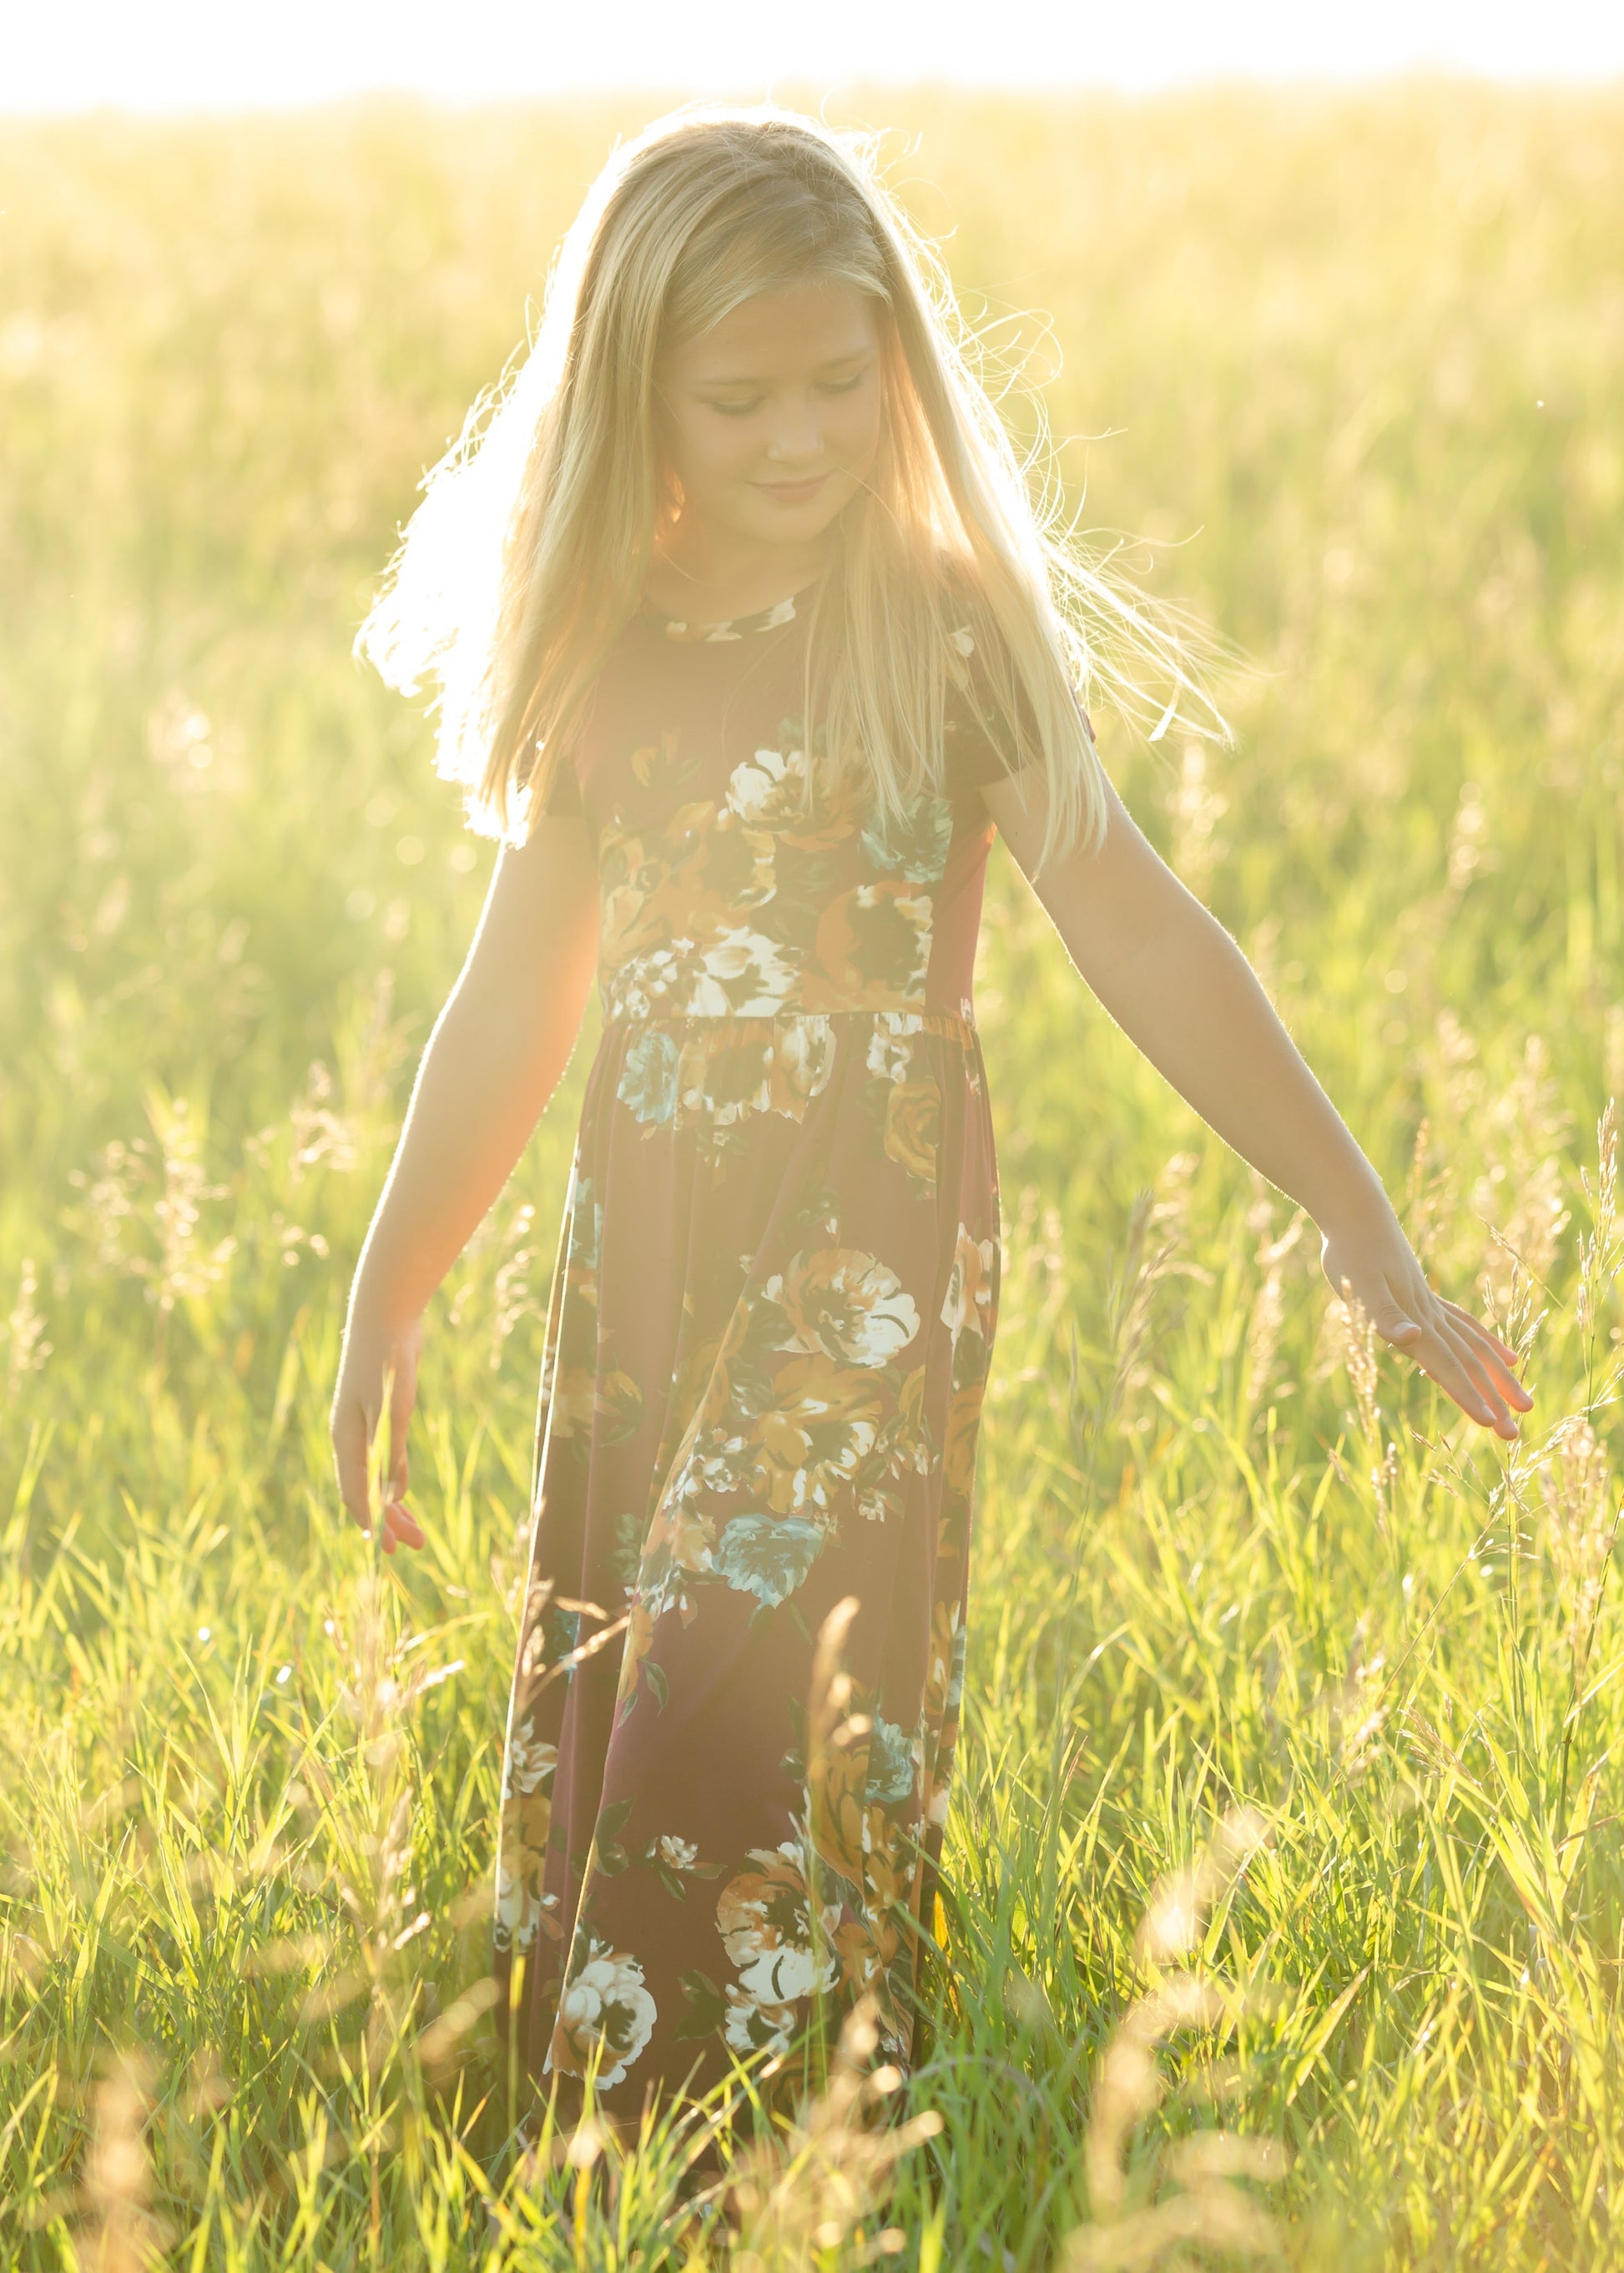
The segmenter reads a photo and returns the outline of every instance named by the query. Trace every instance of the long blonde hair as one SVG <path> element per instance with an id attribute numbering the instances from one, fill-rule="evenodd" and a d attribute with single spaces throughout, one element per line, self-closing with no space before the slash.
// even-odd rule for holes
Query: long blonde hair
<path id="1" fill-rule="evenodd" d="M 674 499 L 656 446 L 656 368 L 666 349 L 703 334 L 746 298 L 803 282 L 846 283 L 878 304 L 884 416 L 869 481 L 842 511 L 808 616 L 805 700 L 831 753 L 861 752 L 883 817 L 895 821 L 924 785 L 939 789 L 949 681 L 966 693 L 1010 767 L 1042 766 L 1049 814 L 1041 854 L 1101 839 L 1107 814 L 1103 776 L 1082 704 L 1096 686 L 1127 716 L 1229 736 L 1199 674 L 1207 648 L 1174 611 L 1150 605 L 1056 527 L 1054 481 L 1039 501 L 978 371 L 978 346 L 935 250 L 916 233 L 877 173 L 878 136 L 847 135 L 778 107 L 695 103 L 667 114 L 611 155 L 558 251 L 535 343 L 472 406 L 458 440 L 433 469 L 355 646 L 402 693 L 437 682 L 438 771 L 463 784 L 470 820 L 482 832 L 522 841 L 544 804 L 607 655 L 633 613 Z M 972 673 L 960 660 L 967 628 L 978 658 Z"/>

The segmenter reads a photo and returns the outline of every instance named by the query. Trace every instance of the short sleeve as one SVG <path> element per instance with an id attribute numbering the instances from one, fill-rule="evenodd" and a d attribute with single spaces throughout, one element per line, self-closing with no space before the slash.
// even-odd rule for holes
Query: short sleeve
<path id="1" fill-rule="evenodd" d="M 951 643 L 963 664 L 950 679 L 944 727 L 946 740 L 945 769 L 949 782 L 968 791 L 1008 777 L 1016 767 L 1017 753 L 995 739 L 991 723 L 999 715 L 986 669 L 968 626 L 950 634 Z M 1023 687 L 1018 679 L 1013 690 L 1027 747 L 1035 748 L 1039 741 L 1038 725 Z M 1079 701 L 1079 709 L 1091 742 L 1094 739 L 1092 721 Z"/>
<path id="2" fill-rule="evenodd" d="M 543 816 L 581 813 L 583 809 L 578 772 L 569 755 L 563 755 L 559 761 L 547 797 L 541 808 Z"/>
<path id="3" fill-rule="evenodd" d="M 948 634 L 957 661 L 950 673 L 944 718 L 944 769 L 949 783 L 962 791 L 975 790 L 1006 776 L 1016 754 L 994 739 L 999 711 L 975 638 L 966 625 Z M 1036 723 L 1018 682 L 1016 691 L 1024 730 L 1035 739 Z"/>

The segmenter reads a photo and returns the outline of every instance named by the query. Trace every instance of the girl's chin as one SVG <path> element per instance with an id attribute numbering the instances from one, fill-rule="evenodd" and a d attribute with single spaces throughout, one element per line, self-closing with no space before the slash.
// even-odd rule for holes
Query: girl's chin
<path id="1" fill-rule="evenodd" d="M 830 478 L 804 498 L 775 495 L 770 489 L 753 487 L 741 520 L 747 521 L 750 532 L 801 544 L 833 523 L 848 500 L 850 490 Z"/>

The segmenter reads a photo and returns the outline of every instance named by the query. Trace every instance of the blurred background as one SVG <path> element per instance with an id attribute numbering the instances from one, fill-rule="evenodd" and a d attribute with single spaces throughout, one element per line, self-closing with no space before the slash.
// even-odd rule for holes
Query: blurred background
<path id="1" fill-rule="evenodd" d="M 347 1285 L 421 1046 L 470 938 L 492 858 L 432 772 L 427 724 L 352 659 L 350 644 L 424 475 L 535 321 L 554 246 L 616 139 L 688 94 L 764 97 L 885 133 L 889 178 L 944 253 L 1018 438 L 1051 437 L 1065 509 L 1149 589 L 1187 603 L 1244 660 L 1221 687 L 1237 742 L 1148 748 L 1105 716 L 1103 754 L 1141 825 L 1237 937 L 1391 1192 L 1436 1283 L 1521 1341 L 1539 1400 L 1513 1457 L 1477 1440 L 1420 1376 L 1349 1340 L 1328 1308 L 1313 1227 L 1207 1133 L 1084 994 L 1024 882 L 995 847 L 976 993 L 1001 1149 L 1008 1279 L 983 1461 L 964 1771 L 950 1832 L 952 1992 L 939 2065 L 916 2089 L 948 2126 L 898 2215 L 911 2263 L 1028 2266 L 1110 2201 L 1080 2170 L 1093 2065 L 1133 1985 L 1138 1921 L 1224 1804 L 1263 1809 L 1276 1842 L 1207 1954 L 1263 1966 L 1281 1993 L 1240 2042 L 1233 2121 L 1290 2144 L 1294 2262 L 1603 2264 L 1624 2134 L 1605 2073 L 1624 1911 L 1619 1818 L 1617 1300 L 1610 1101 L 1624 1079 L 1620 877 L 1624 733 L 1624 14 L 1591 6 L 1289 8 L 695 10 L 301 5 L 267 14 L 201 6 L 36 10 L 8 25 L 0 100 L 0 1692 L 1 2185 L 16 2209 L 3 2262 L 59 2265 L 74 2236 L 155 2238 L 192 2263 L 459 2263 L 458 2219 L 479 2216 L 458 2142 L 500 2175 L 482 1981 L 487 1872 L 549 1269 L 596 1011 L 533 1145 L 434 1309 L 413 1463 L 430 1548 L 374 1580 L 332 1488 L 325 1428 Z M 1207 2103 L 1174 2095 L 1136 2149 L 1140 2179 Z M 513 2263 L 584 2263 L 536 2226 Z"/>
<path id="2" fill-rule="evenodd" d="M 108 0 L 69 0 L 11 27 L 3 108 L 75 111 L 102 103 L 149 111 L 301 104 L 387 88 L 460 102 L 607 89 L 675 90 L 760 101 L 793 79 L 804 98 L 835 86 L 938 83 L 974 88 L 1090 86 L 1139 92 L 1220 79 L 1357 81 L 1425 69 L 1510 81 L 1596 81 L 1624 70 L 1624 29 L 1614 10 L 1568 0 L 1535 11 L 1500 0 L 1375 0 L 1359 11 L 1304 8 L 1285 0 L 1243 0 L 1222 11 L 1180 0 L 1127 10 L 1086 0 L 1058 11 L 1029 0 L 989 14 L 972 0 L 889 0 L 878 6 L 834 0 L 804 11 L 771 11 L 733 0 L 682 11 L 629 0 L 613 10 L 572 10 L 513 0 L 474 0 L 454 10 L 442 0 L 343 0 L 336 6 L 292 0 L 271 15 L 194 0 L 162 0 L 137 14 Z"/>

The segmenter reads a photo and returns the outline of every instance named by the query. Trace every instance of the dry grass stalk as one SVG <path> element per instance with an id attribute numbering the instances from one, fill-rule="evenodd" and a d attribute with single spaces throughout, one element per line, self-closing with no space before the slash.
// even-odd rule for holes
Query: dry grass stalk
<path id="1" fill-rule="evenodd" d="M 1330 1306 L 1327 1321 L 1333 1367 L 1338 1361 L 1345 1369 L 1353 1394 L 1356 1422 L 1360 1434 L 1372 1444 L 1380 1440 L 1382 1414 L 1378 1398 L 1380 1337 L 1372 1314 L 1347 1281 Z"/>
<path id="2" fill-rule="evenodd" d="M 540 1250 L 531 1239 L 536 1211 L 532 1204 L 524 1202 L 516 1208 L 504 1233 L 501 1258 L 495 1272 L 490 1364 L 493 1369 L 500 1366 L 508 1341 L 523 1317 L 541 1316 L 535 1293 L 536 1270 Z"/>
<path id="3" fill-rule="evenodd" d="M 1091 1405 L 1080 1394 L 1081 1357 L 1074 1324 L 1071 1338 L 1069 1396 L 1072 1435 L 1088 1467 L 1130 1392 L 1146 1378 L 1142 1356 L 1151 1326 L 1156 1289 L 1163 1279 L 1178 1275 L 1210 1284 L 1212 1273 L 1183 1252 L 1193 1179 L 1199 1158 L 1192 1152 L 1180 1152 L 1167 1159 L 1154 1187 L 1137 1191 L 1131 1204 L 1120 1266 L 1113 1271 L 1106 1303 L 1106 1346 L 1112 1374 L 1097 1402 Z"/>
<path id="4" fill-rule="evenodd" d="M 1550 1459 L 1538 1470 L 1539 1487 L 1549 1520 L 1547 1534 L 1555 1576 L 1568 1609 L 1569 1647 L 1576 1667 L 1599 1602 L 1620 1517 L 1607 1454 L 1587 1415 L 1578 1414 L 1565 1416 L 1553 1431 L 1549 1444 Z"/>
<path id="5" fill-rule="evenodd" d="M 1301 1209 L 1296 1210 L 1280 1236 L 1274 1235 L 1273 1208 L 1265 1189 L 1259 1189 L 1247 1216 L 1247 1227 L 1257 1237 L 1256 1260 L 1262 1277 L 1249 1317 L 1246 1333 L 1244 1369 L 1245 1394 L 1250 1402 L 1259 1403 L 1267 1396 L 1285 1316 L 1283 1285 L 1285 1260 L 1299 1243 L 1308 1218 Z"/>
<path id="6" fill-rule="evenodd" d="M 931 2109 L 899 2124 L 884 2120 L 885 2104 L 904 2082 L 896 2066 L 869 2067 L 878 2041 L 875 1998 L 864 1992 L 845 2018 L 826 2086 L 805 2102 L 783 2134 L 751 2145 L 735 2163 L 726 2190 L 737 2225 L 737 2241 L 729 2261 L 734 2273 L 803 2273 L 820 2254 L 848 2243 L 860 2224 L 883 2206 L 898 2159 L 943 2128 L 943 2118 Z M 888 2225 L 845 2262 L 863 2263 L 899 2252 L 906 2244 L 901 2230 Z"/>
<path id="7" fill-rule="evenodd" d="M 41 1369 L 53 1347 L 45 1337 L 45 1321 L 35 1305 L 38 1280 L 36 1266 L 32 1257 L 25 1257 L 22 1263 L 19 1294 L 7 1320 L 5 1332 L 8 1356 L 8 1392 L 12 1401 L 19 1398 L 29 1375 Z"/>
<path id="8" fill-rule="evenodd" d="M 1095 2273 L 1154 2265 L 1169 2252 L 1192 2242 L 1255 2254 L 1276 2254 L 1282 2247 L 1278 2224 L 1235 2179 L 1274 2179 L 1285 2170 L 1284 2151 L 1273 2141 L 1207 2131 L 1176 2142 L 1159 2156 L 1156 2175 L 1171 2179 L 1178 2192 L 1141 2208 L 1130 2208 L 1126 2157 L 1135 2128 L 1162 2101 L 1165 2087 L 1156 2052 L 1180 2028 L 1227 2026 L 1238 2009 L 1236 1997 L 1184 1967 L 1203 1938 L 1207 1913 L 1267 1835 L 1258 1811 L 1244 1806 L 1230 1811 L 1199 1861 L 1162 1879 L 1154 1891 L 1134 1947 L 1155 1984 L 1131 2006 L 1106 2045 L 1098 2065 L 1084 2152 L 1092 2221 L 1069 2236 L 1060 2259 L 1064 2273 Z"/>
<path id="9" fill-rule="evenodd" d="M 1472 1189 L 1470 1205 L 1490 1228 L 1483 1264 L 1489 1300 L 1497 1314 L 1513 1299 L 1516 1265 L 1537 1285 L 1545 1283 L 1569 1216 L 1560 1197 L 1561 1163 L 1570 1132 L 1570 1120 L 1551 1073 L 1548 1046 L 1534 1032 L 1526 1037 L 1521 1062 L 1511 1082 L 1487 1109 L 1485 1136 L 1503 1136 L 1504 1151 Z"/>
<path id="10" fill-rule="evenodd" d="M 222 1196 L 226 1187 L 209 1183 L 202 1163 L 200 1137 L 184 1097 L 168 1100 L 154 1093 L 147 1106 L 162 1159 L 163 1190 L 153 1208 L 160 1255 L 148 1272 L 160 1313 L 167 1316 L 178 1302 L 204 1294 L 221 1277 L 237 1243 L 229 1235 L 207 1249 L 199 1237 L 204 1202 Z"/>
<path id="11" fill-rule="evenodd" d="M 1369 1659 L 1365 1656 L 1369 1613 L 1362 1611 L 1355 1624 L 1350 1642 L 1347 1672 L 1332 1694 L 1331 1713 L 1333 1738 L 1341 1780 L 1350 1783 L 1357 1781 L 1375 1757 L 1377 1740 L 1392 1708 L 1387 1692 L 1390 1684 L 1383 1680 L 1385 1653 L 1379 1649 Z"/>
<path id="12" fill-rule="evenodd" d="M 1321 1376 L 1334 1370 L 1338 1359 L 1345 1368 L 1354 1396 L 1353 1419 L 1365 1443 L 1379 1447 L 1379 1455 L 1365 1473 L 1372 1491 L 1378 1530 L 1384 1538 L 1392 1536 L 1396 1515 L 1396 1497 L 1399 1482 L 1399 1457 L 1396 1444 L 1383 1436 L 1383 1411 L 1377 1396 L 1380 1337 L 1372 1314 L 1344 1279 L 1342 1292 L 1328 1307 L 1326 1336 L 1331 1352 L 1327 1362 L 1320 1369 Z M 1335 1447 L 1329 1452 L 1330 1466 L 1351 1485 L 1355 1481 Z"/>
<path id="13" fill-rule="evenodd" d="M 289 1116 L 289 1183 L 297 1185 L 314 1167 L 325 1164 L 335 1173 L 347 1174 L 354 1168 L 359 1156 L 359 1140 L 354 1126 L 334 1106 L 334 1077 L 325 1062 L 318 1058 L 309 1067 L 304 1091 L 291 1105 Z"/>
<path id="14" fill-rule="evenodd" d="M 1579 1279 L 1576 1305 L 1579 1324 L 1589 1357 L 1601 1308 L 1611 1293 L 1624 1261 L 1624 1244 L 1620 1239 L 1617 1212 L 1618 1116 L 1616 1099 L 1610 1096 L 1598 1125 L 1598 1177 L 1593 1187 L 1587 1168 L 1580 1171 L 1581 1182 L 1592 1212 L 1592 1229 L 1581 1243 Z M 1601 1403 L 1604 1393 L 1591 1382 L 1590 1403 Z M 1610 1391 L 1618 1367 L 1616 1359 L 1605 1388 Z"/>
<path id="15" fill-rule="evenodd" d="M 95 2087 L 93 2131 L 85 2162 L 80 2194 L 86 2215 L 72 2243 L 78 2273 L 149 2273 L 170 2239 L 166 2225 L 150 2210 L 151 2163 L 145 2134 L 151 2106 L 151 2078 L 147 2062 L 138 2053 L 125 2052 Z"/>

